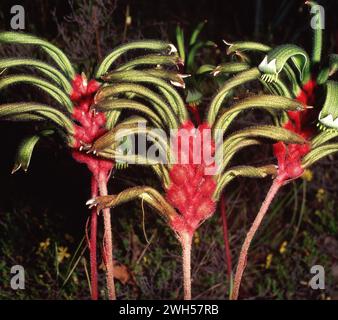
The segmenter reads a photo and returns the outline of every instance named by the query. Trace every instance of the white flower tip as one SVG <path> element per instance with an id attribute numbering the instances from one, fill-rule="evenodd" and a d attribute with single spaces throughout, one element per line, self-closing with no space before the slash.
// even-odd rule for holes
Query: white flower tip
<path id="1" fill-rule="evenodd" d="M 232 43 L 228 42 L 225 40 L 222 41 L 227 45 L 230 46 L 234 45 Z"/>
<path id="2" fill-rule="evenodd" d="M 177 53 L 177 49 L 173 44 L 169 44 L 169 48 L 170 48 L 169 54 L 176 53 Z"/>
<path id="3" fill-rule="evenodd" d="M 179 75 L 182 79 L 186 78 L 191 77 L 191 74 L 181 74 Z"/>
<path id="4" fill-rule="evenodd" d="M 215 70 L 211 72 L 211 73 L 214 77 L 218 75 L 220 72 L 220 70 Z"/>
<path id="5" fill-rule="evenodd" d="M 86 204 L 87 206 L 91 206 L 96 205 L 96 203 L 95 199 L 91 199 L 87 201 Z"/>
<path id="6" fill-rule="evenodd" d="M 22 166 L 21 162 L 20 164 L 14 166 L 13 170 L 12 168 L 11 174 L 13 174 L 19 170 Z"/>
<path id="7" fill-rule="evenodd" d="M 338 117 L 335 119 L 334 119 L 332 114 L 328 114 L 327 116 L 322 118 L 321 112 L 319 115 L 319 122 L 320 122 L 326 126 L 331 128 L 338 129 Z"/>
<path id="8" fill-rule="evenodd" d="M 173 80 L 170 81 L 172 85 L 183 88 L 185 88 L 185 84 L 183 81 L 183 83 L 176 81 L 171 81 Z"/>
<path id="9" fill-rule="evenodd" d="M 265 56 L 261 63 L 259 64 L 258 69 L 263 72 L 265 73 L 272 74 L 276 74 L 277 72 L 276 59 L 272 59 L 269 63 L 268 61 L 268 57 L 266 54 Z"/>

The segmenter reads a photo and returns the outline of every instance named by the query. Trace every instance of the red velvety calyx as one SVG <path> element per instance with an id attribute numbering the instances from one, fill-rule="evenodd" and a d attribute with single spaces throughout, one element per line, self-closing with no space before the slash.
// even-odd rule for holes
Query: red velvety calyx
<path id="1" fill-rule="evenodd" d="M 76 75 L 72 82 L 72 91 L 70 97 L 73 102 L 78 102 L 82 100 L 86 97 L 90 97 L 94 94 L 96 93 L 100 86 L 100 85 L 97 81 L 93 80 L 87 81 L 86 77 L 84 74 L 78 75 L 80 74 Z"/>
<path id="2" fill-rule="evenodd" d="M 301 165 L 302 159 L 311 149 L 311 145 L 307 143 L 303 144 L 286 144 L 283 142 L 279 142 L 273 145 L 273 151 L 278 163 L 278 174 L 284 176 L 286 180 L 291 179 L 295 179 L 302 175 L 304 170 Z M 288 111 L 289 121 L 285 123 L 283 127 L 288 130 L 300 135 L 305 139 L 311 138 L 315 132 L 315 119 L 317 115 L 317 111 L 313 109 L 306 109 L 302 111 Z M 315 102 L 315 94 L 316 84 L 314 80 L 309 80 L 303 87 L 296 99 L 304 104 L 313 106 Z"/>
<path id="3" fill-rule="evenodd" d="M 188 121 L 179 128 L 177 137 L 175 138 L 177 163 L 173 165 L 171 171 L 169 172 L 171 183 L 166 193 L 166 198 L 171 205 L 178 209 L 180 214 L 171 222 L 171 227 L 179 234 L 183 232 L 188 232 L 191 236 L 201 223 L 213 214 L 216 208 L 216 205 L 213 199 L 213 195 L 216 185 L 212 175 L 206 175 L 206 169 L 212 165 L 206 164 L 205 159 L 206 147 L 210 148 L 212 154 L 214 151 L 214 144 L 212 140 L 202 134 L 204 129 L 211 130 L 207 124 L 202 124 L 196 129 L 192 122 Z M 199 137 L 193 135 L 189 137 L 189 143 L 188 148 L 182 144 L 181 139 L 184 135 L 180 135 L 184 129 L 189 133 L 194 132 L 201 133 Z M 201 154 L 199 163 L 193 156 L 196 152 Z"/>
<path id="4" fill-rule="evenodd" d="M 72 83 L 72 91 L 70 97 L 74 103 L 74 107 L 72 117 L 78 123 L 74 125 L 74 135 L 75 141 L 73 145 L 74 149 L 72 152 L 73 158 L 78 162 L 86 164 L 88 168 L 94 176 L 98 177 L 99 173 L 102 173 L 107 176 L 113 165 L 112 161 L 99 159 L 98 157 L 86 153 L 79 150 L 82 145 L 86 144 L 90 145 L 107 131 L 105 128 L 106 119 L 104 113 L 96 112 L 90 109 L 94 102 L 94 96 L 100 86 L 98 82 L 94 80 L 87 81 L 86 77 L 83 75 L 76 75 Z"/>
<path id="5" fill-rule="evenodd" d="M 289 111 L 288 114 L 289 118 L 292 120 L 296 131 L 297 129 L 297 133 L 305 133 L 310 135 L 314 134 L 315 128 L 314 124 L 316 121 L 318 114 L 318 110 L 314 109 L 307 109 L 300 111 Z M 299 94 L 297 95 L 296 100 L 297 100 L 306 106 L 314 106 L 315 102 L 315 91 L 317 86 L 315 81 L 311 79 L 303 86 Z"/>

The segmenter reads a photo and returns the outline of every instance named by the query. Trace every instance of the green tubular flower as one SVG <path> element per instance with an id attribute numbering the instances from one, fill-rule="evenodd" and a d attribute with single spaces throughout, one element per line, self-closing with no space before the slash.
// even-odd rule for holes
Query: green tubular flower
<path id="1" fill-rule="evenodd" d="M 96 205 L 100 209 L 107 207 L 115 207 L 122 204 L 133 200 L 137 198 L 145 201 L 152 207 L 163 217 L 167 220 L 171 220 L 177 216 L 176 210 L 171 206 L 159 192 L 154 189 L 150 187 L 142 186 L 130 188 L 121 192 L 117 195 L 108 196 L 102 197 L 98 197 L 94 199 L 90 199 L 86 204 L 91 207 L 95 207 Z"/>
<path id="2" fill-rule="evenodd" d="M 30 102 L 20 103 L 2 104 L 0 107 L 0 119 L 9 120 L 13 117 L 22 116 L 21 118 L 13 118 L 16 120 L 23 120 L 30 121 L 34 120 L 37 116 L 42 119 L 48 120 L 53 122 L 61 128 L 68 134 L 70 138 L 74 133 L 74 127 L 72 121 L 63 113 L 56 109 L 49 106 L 44 105 Z M 31 115 L 34 118 L 30 118 Z"/>
<path id="3" fill-rule="evenodd" d="M 224 101 L 224 99 L 230 95 L 232 89 L 233 89 L 248 82 L 259 78 L 261 74 L 257 68 L 251 68 L 251 69 L 239 73 L 235 76 L 227 81 L 226 81 L 212 101 L 209 108 L 207 115 L 207 121 L 210 126 L 213 126 L 216 118 L 220 110 L 221 106 Z"/>
<path id="4" fill-rule="evenodd" d="M 212 75 L 216 76 L 221 73 L 236 73 L 248 70 L 249 68 L 250 70 L 250 66 L 248 63 L 244 62 L 231 62 L 229 63 L 224 63 L 217 66 L 217 67 L 210 70 Z"/>
<path id="5" fill-rule="evenodd" d="M 327 81 L 325 86 L 326 88 L 326 96 L 324 104 L 321 111 L 319 115 L 319 126 L 324 130 L 333 130 L 338 131 L 338 82 L 330 80 L 332 81 Z"/>
<path id="6" fill-rule="evenodd" d="M 233 43 L 229 43 L 224 40 L 223 40 L 225 44 L 229 46 L 227 50 L 227 54 L 229 55 L 233 53 L 246 51 L 250 51 L 267 52 L 271 50 L 271 47 L 267 45 L 261 43 L 249 41 L 240 41 Z"/>
<path id="7" fill-rule="evenodd" d="M 299 102 L 295 100 L 288 98 L 279 96 L 271 95 L 256 95 L 258 96 L 251 97 L 244 99 L 228 108 L 219 118 L 215 125 L 215 129 L 219 129 L 226 130 L 232 120 L 242 111 L 248 110 L 248 108 L 259 108 L 267 110 L 290 111 L 299 111 L 304 109 L 303 105 Z"/>
<path id="8" fill-rule="evenodd" d="M 184 103 L 182 99 L 175 89 L 174 89 L 165 81 L 160 78 L 165 76 L 165 70 L 158 77 L 151 75 L 157 72 L 145 71 L 131 70 L 129 71 L 119 71 L 109 74 L 109 80 L 111 81 L 115 80 L 116 81 L 130 83 L 143 83 L 152 85 L 163 90 L 163 93 L 168 101 L 169 107 L 172 107 L 173 111 L 178 115 L 181 121 L 187 120 L 187 112 L 185 108 Z M 174 74 L 170 72 L 167 75 L 171 83 L 173 81 L 169 78 L 174 78 Z M 176 74 L 176 76 L 184 84 L 183 78 Z M 105 86 L 106 90 L 108 90 L 109 86 Z M 140 91 L 135 92 L 135 90 L 132 92 L 136 93 Z M 155 101 L 158 105 L 158 100 Z"/>
<path id="9" fill-rule="evenodd" d="M 229 47 L 226 54 L 230 54 L 234 53 L 242 58 L 244 51 L 262 53 L 268 54 L 272 49 L 272 48 L 264 44 L 256 42 L 244 41 L 240 42 L 236 42 L 231 44 L 224 41 Z M 267 88 L 271 92 L 278 94 L 286 93 L 289 90 L 286 90 L 287 86 L 282 80 L 275 76 L 272 78 L 275 80 L 273 83 L 269 83 L 262 81 L 263 86 Z M 296 76 L 288 62 L 285 62 L 284 70 L 288 80 L 292 83 L 292 92 L 298 95 L 300 88 Z M 221 66 L 217 67 L 214 71 L 214 75 L 217 75 L 219 73 L 230 73 L 239 72 L 236 70 L 232 70 L 232 63 L 228 63 L 229 67 L 222 69 Z M 243 64 L 248 64 L 251 60 L 246 56 L 245 58 L 246 62 L 240 62 Z M 288 96 L 291 97 L 291 95 Z"/>
<path id="10" fill-rule="evenodd" d="M 15 32 L 0 32 L 0 43 L 19 44 L 23 44 L 36 45 L 42 48 L 46 52 L 48 53 L 50 57 L 54 60 L 61 69 L 67 76 L 69 79 L 73 79 L 75 75 L 74 69 L 71 63 L 64 53 L 58 48 L 49 42 L 35 36 L 27 34 Z"/>
<path id="11" fill-rule="evenodd" d="M 239 166 L 228 169 L 219 179 L 214 194 L 214 199 L 218 201 L 224 189 L 233 179 L 237 177 L 260 178 L 265 178 L 270 175 L 271 176 L 275 175 L 277 170 L 276 166 L 270 165 L 260 167 L 246 166 Z"/>
<path id="12" fill-rule="evenodd" d="M 262 74 L 262 80 L 269 82 L 277 81 L 279 74 L 284 68 L 288 60 L 290 59 L 300 74 L 300 78 L 304 84 L 309 80 L 310 75 L 309 70 L 309 58 L 306 52 L 301 48 L 295 45 L 286 44 L 288 45 L 282 45 L 275 48 L 268 52 L 258 67 Z"/>
<path id="13" fill-rule="evenodd" d="M 174 112 L 173 107 L 166 102 L 164 102 L 162 97 L 158 94 L 154 92 L 146 87 L 138 84 L 126 83 L 122 83 L 118 84 L 111 85 L 107 86 L 101 88 L 96 95 L 95 100 L 96 104 L 101 101 L 105 99 L 109 99 L 114 96 L 130 94 L 132 93 L 137 95 L 156 105 L 156 110 L 161 118 L 165 122 L 169 120 L 170 128 L 177 128 L 178 126 L 177 118 Z"/>
<path id="14" fill-rule="evenodd" d="M 164 52 L 167 54 L 176 54 L 177 50 L 175 46 L 162 41 L 151 41 L 145 40 L 143 41 L 137 41 L 124 44 L 120 46 L 111 52 L 102 62 L 99 66 L 95 76 L 98 79 L 107 72 L 113 63 L 122 55 L 128 51 L 133 50 L 138 50 L 136 49 L 155 51 L 160 52 Z"/>
<path id="15" fill-rule="evenodd" d="M 164 128 L 164 126 L 163 122 L 159 116 L 152 110 L 147 106 L 143 104 L 136 101 L 131 101 L 127 99 L 107 99 L 100 102 L 93 106 L 93 109 L 100 111 L 104 111 L 104 112 L 116 110 L 126 110 L 128 109 L 137 111 L 146 115 L 155 126 L 160 128 Z"/>
<path id="16" fill-rule="evenodd" d="M 321 132 L 317 135 L 311 140 L 311 145 L 312 149 L 316 148 L 337 137 L 338 137 L 338 132 L 336 131 L 332 131 L 326 130 Z"/>
<path id="17" fill-rule="evenodd" d="M 312 150 L 303 158 L 302 165 L 304 169 L 305 169 L 311 166 L 316 162 L 323 158 L 338 152 L 338 143 L 329 143 L 316 148 Z"/>
<path id="18" fill-rule="evenodd" d="M 0 69 L 5 69 L 13 67 L 19 67 L 23 66 L 28 67 L 32 67 L 37 69 L 51 79 L 57 83 L 57 84 L 62 86 L 62 87 L 69 95 L 72 89 L 70 81 L 63 75 L 63 73 L 48 64 L 38 60 L 30 59 L 26 59 L 13 58 L 9 59 L 0 59 Z"/>
<path id="19" fill-rule="evenodd" d="M 168 65 L 169 66 L 175 66 L 183 63 L 179 57 L 175 55 L 170 56 L 166 55 L 157 54 L 155 55 L 148 55 L 136 58 L 123 64 L 117 68 L 115 69 L 118 71 L 124 71 L 132 69 L 136 67 L 141 67 L 145 65 L 147 66 L 151 66 L 151 65 L 155 66 L 159 65 L 164 66 Z"/>
<path id="20" fill-rule="evenodd" d="M 15 158 L 16 158 L 14 166 L 12 170 L 12 174 L 21 169 L 27 172 L 31 159 L 33 151 L 36 145 L 42 137 L 45 137 L 53 134 L 55 132 L 52 130 L 43 130 L 38 134 L 26 137 L 20 144 Z"/>
<path id="21" fill-rule="evenodd" d="M 69 97 L 64 91 L 58 87 L 41 78 L 24 74 L 18 75 L 12 75 L 0 78 L 0 91 L 6 87 L 14 84 L 23 83 L 32 84 L 30 85 L 36 86 L 43 90 L 56 100 L 58 102 L 65 107 L 68 112 L 72 114 L 73 104 Z"/>

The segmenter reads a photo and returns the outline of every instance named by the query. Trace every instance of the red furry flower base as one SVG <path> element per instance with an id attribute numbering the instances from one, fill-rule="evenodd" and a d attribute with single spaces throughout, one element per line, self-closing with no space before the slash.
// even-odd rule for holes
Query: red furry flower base
<path id="1" fill-rule="evenodd" d="M 169 174 L 170 175 L 171 183 L 166 193 L 166 197 L 169 203 L 179 210 L 180 214 L 171 223 L 171 227 L 179 234 L 186 232 L 192 236 L 195 231 L 201 223 L 212 215 L 217 207 L 213 197 L 216 185 L 212 175 L 207 175 L 207 169 L 213 167 L 215 163 L 207 164 L 205 160 L 208 152 L 214 154 L 214 143 L 210 137 L 210 129 L 207 124 L 202 124 L 196 129 L 192 122 L 188 121 L 179 128 L 177 136 L 174 142 L 176 146 L 176 158 L 178 163 L 173 166 Z M 189 147 L 183 149 L 182 138 L 189 136 Z M 205 137 L 203 133 L 204 129 L 209 130 L 209 136 Z M 195 163 L 196 159 L 200 159 L 199 163 Z M 197 153 L 201 156 L 194 157 Z"/>
<path id="2" fill-rule="evenodd" d="M 94 102 L 94 96 L 100 85 L 97 81 L 93 80 L 88 81 L 84 75 L 77 75 L 73 81 L 73 90 L 71 94 L 71 99 L 74 103 L 73 119 L 79 124 L 74 126 L 75 136 L 74 150 L 72 152 L 73 158 L 78 162 L 86 164 L 88 168 L 97 179 L 100 173 L 107 176 L 113 165 L 112 161 L 99 159 L 98 157 L 81 152 L 80 148 L 87 144 L 91 144 L 98 138 L 108 131 L 105 128 L 106 119 L 104 114 L 96 112 L 90 109 Z"/>

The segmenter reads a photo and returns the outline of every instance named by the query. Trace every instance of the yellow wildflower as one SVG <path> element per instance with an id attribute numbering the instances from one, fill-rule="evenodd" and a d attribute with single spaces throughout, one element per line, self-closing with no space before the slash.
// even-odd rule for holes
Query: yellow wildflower
<path id="1" fill-rule="evenodd" d="M 273 254 L 271 253 L 267 255 L 266 260 L 265 268 L 268 269 L 270 268 L 272 262 Z"/>
<path id="2" fill-rule="evenodd" d="M 313 172 L 309 169 L 305 169 L 303 175 L 302 174 L 302 179 L 303 179 L 308 182 L 311 182 L 313 179 Z"/>
<path id="3" fill-rule="evenodd" d="M 150 264 L 150 260 L 145 256 L 143 258 L 143 262 L 145 265 L 149 265 Z"/>
<path id="4" fill-rule="evenodd" d="M 50 238 L 47 238 L 45 241 L 41 242 L 40 241 L 39 247 L 39 251 L 46 251 L 50 245 Z"/>
<path id="5" fill-rule="evenodd" d="M 280 254 L 284 254 L 286 250 L 287 244 L 289 242 L 285 241 L 281 244 L 281 245 L 279 249 Z"/>
<path id="6" fill-rule="evenodd" d="M 65 247 L 59 246 L 61 247 L 58 247 L 57 255 L 57 259 L 58 263 L 62 263 L 64 259 L 66 259 L 70 257 L 70 252 L 69 254 L 68 249 L 69 248 Z"/>
<path id="7" fill-rule="evenodd" d="M 321 188 L 317 190 L 316 198 L 319 203 L 321 203 L 325 200 L 326 194 L 325 190 L 322 188 Z"/>

